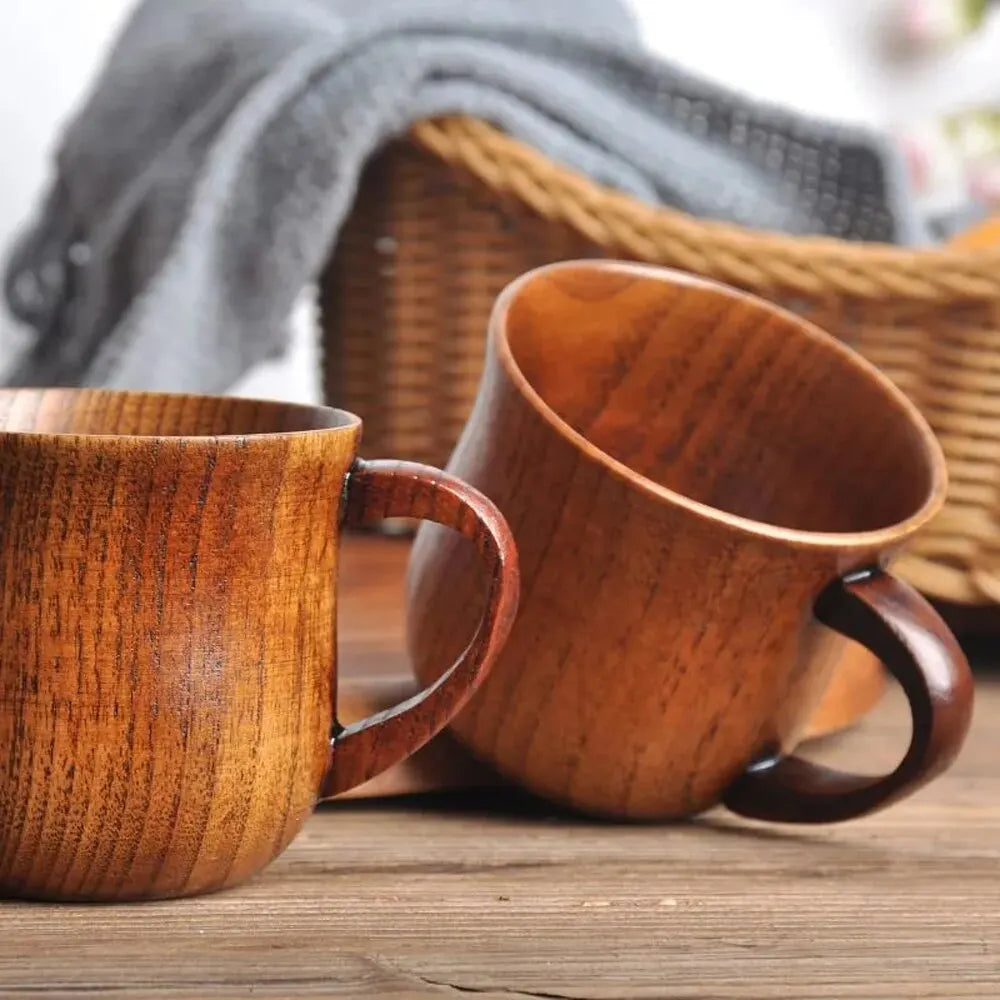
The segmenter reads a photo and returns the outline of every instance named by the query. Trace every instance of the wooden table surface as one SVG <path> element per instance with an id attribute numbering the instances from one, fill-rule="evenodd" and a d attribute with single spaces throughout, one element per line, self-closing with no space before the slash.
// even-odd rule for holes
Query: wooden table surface
<path id="1" fill-rule="evenodd" d="M 951 772 L 911 800 L 861 822 L 820 829 L 768 828 L 716 813 L 683 825 L 611 825 L 568 816 L 507 790 L 334 804 L 320 809 L 294 844 L 261 876 L 243 888 L 201 899 L 127 906 L 59 906 L 11 903 L 0 906 L 0 996 L 253 997 L 368 996 L 488 997 L 829 998 L 1000 998 L 1000 681 L 983 675 L 971 741 Z M 391 671 L 401 664 L 400 568 L 406 547 L 399 541 L 350 539 L 346 547 L 341 603 L 342 671 Z M 904 704 L 892 695 L 863 726 L 822 746 L 820 755 L 862 768 L 888 764 L 903 748 L 909 730 Z"/>

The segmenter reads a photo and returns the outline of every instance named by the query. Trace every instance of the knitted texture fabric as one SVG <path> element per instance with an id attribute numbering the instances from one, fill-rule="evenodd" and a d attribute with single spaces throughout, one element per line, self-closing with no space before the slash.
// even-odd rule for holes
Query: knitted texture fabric
<path id="1" fill-rule="evenodd" d="M 334 244 L 366 160 L 385 142 L 425 117 L 458 113 L 483 117 L 562 164 L 645 201 L 758 228 L 911 244 L 926 238 L 910 210 L 901 158 L 893 147 L 864 130 L 821 123 L 744 97 L 685 72 L 644 51 L 627 6 L 611 0 L 148 0 L 133 12 L 87 100 L 60 138 L 54 179 L 35 218 L 11 250 L 5 276 L 5 295 L 14 314 L 32 329 L 30 346 L 8 377 L 9 384 L 64 384 L 223 392 L 256 363 L 281 352 L 287 339 L 287 319 L 298 294 L 316 277 Z"/>

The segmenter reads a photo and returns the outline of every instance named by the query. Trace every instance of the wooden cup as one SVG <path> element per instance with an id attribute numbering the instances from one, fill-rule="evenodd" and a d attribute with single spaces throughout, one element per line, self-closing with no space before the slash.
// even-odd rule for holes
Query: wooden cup
<path id="1" fill-rule="evenodd" d="M 443 727 L 486 674 L 511 624 L 517 596 L 517 561 L 506 524 L 489 501 L 451 476 L 418 465 L 355 459 L 361 421 L 343 411 L 239 399 L 69 390 L 0 391 L 0 895 L 77 900 L 117 900 L 191 895 L 236 884 L 264 867 L 298 832 L 317 801 L 357 785 L 412 753 Z M 361 525 L 396 516 L 432 518 L 472 539 L 486 573 L 488 598 L 471 643 L 437 683 L 399 706 L 344 728 L 335 723 L 337 561 L 340 524 Z"/>
<path id="2" fill-rule="evenodd" d="M 885 377 L 839 342 L 792 314 L 723 286 L 660 269 L 624 263 L 572 262 L 531 271 L 504 290 L 492 316 L 486 367 L 474 409 L 448 468 L 493 497 L 513 529 L 524 579 L 521 610 L 492 675 L 452 724 L 453 733 L 480 758 L 539 794 L 596 814 L 631 817 L 671 817 L 697 813 L 721 801 L 740 814 L 773 820 L 820 822 L 854 818 L 907 795 L 947 767 L 964 741 L 974 696 L 968 664 L 952 635 L 924 599 L 883 569 L 896 550 L 941 508 L 947 482 L 942 452 L 923 418 Z M 882 659 L 904 688 L 912 706 L 914 735 L 902 761 L 890 775 L 875 778 L 834 772 L 791 755 L 846 643 L 837 633 L 858 641 Z M 480 612 L 472 559 L 461 541 L 425 524 L 417 535 L 409 570 L 409 644 L 419 678 L 428 683 Z"/>

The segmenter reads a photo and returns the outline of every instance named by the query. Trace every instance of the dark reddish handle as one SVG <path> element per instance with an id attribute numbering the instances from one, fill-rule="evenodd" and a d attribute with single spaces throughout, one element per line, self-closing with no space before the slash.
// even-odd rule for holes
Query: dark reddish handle
<path id="1" fill-rule="evenodd" d="M 903 687 L 912 712 L 912 739 L 905 755 L 895 770 L 881 779 L 844 773 L 796 757 L 778 758 L 752 766 L 727 792 L 724 803 L 737 813 L 765 820 L 808 823 L 838 822 L 874 811 L 905 797 L 944 771 L 958 754 L 969 726 L 973 702 L 973 679 L 965 657 L 951 632 L 927 601 L 908 585 L 878 570 L 868 570 L 834 582 L 820 596 L 815 607 L 816 617 L 824 624 L 857 641 L 878 655 Z"/>
<path id="2" fill-rule="evenodd" d="M 348 476 L 344 524 L 356 527 L 369 526 L 390 517 L 427 519 L 457 530 L 475 543 L 488 578 L 485 612 L 465 653 L 428 688 L 398 705 L 338 731 L 332 739 L 330 764 L 320 793 L 322 798 L 332 797 L 362 783 L 414 753 L 442 729 L 463 706 L 487 674 L 507 638 L 514 619 L 519 595 L 519 575 L 516 547 L 508 525 L 494 504 L 475 489 L 445 473 L 417 463 L 357 460 Z"/>

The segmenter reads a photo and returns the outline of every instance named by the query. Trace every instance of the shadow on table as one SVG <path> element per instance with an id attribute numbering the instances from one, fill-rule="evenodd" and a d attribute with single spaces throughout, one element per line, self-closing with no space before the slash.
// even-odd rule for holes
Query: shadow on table
<path id="1" fill-rule="evenodd" d="M 803 825 L 767 825 L 744 819 L 720 807 L 698 816 L 665 820 L 640 820 L 590 816 L 545 800 L 515 786 L 499 785 L 492 787 L 442 791 L 392 797 L 363 799 L 320 804 L 320 810 L 345 811 L 355 814 L 378 814 L 386 817 L 405 814 L 430 814 L 446 819 L 462 819 L 493 820 L 500 824 L 511 820 L 577 829 L 628 829 L 701 830 L 717 835 L 752 841 L 767 841 L 811 843 L 816 841 L 816 828 Z"/>

